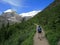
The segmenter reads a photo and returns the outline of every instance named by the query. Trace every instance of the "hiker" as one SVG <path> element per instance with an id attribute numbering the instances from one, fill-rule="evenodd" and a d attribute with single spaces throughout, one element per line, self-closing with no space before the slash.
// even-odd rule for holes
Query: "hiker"
<path id="1" fill-rule="evenodd" d="M 38 33 L 38 37 L 41 41 L 42 35 L 42 30 L 40 26 L 40 25 L 37 24 L 33 24 L 36 25 L 36 30 Z"/>

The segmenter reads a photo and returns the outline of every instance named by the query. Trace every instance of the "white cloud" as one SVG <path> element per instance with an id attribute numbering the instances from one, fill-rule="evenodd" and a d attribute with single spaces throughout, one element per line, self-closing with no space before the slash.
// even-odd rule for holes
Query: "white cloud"
<path id="1" fill-rule="evenodd" d="M 16 6 L 20 6 L 21 2 L 18 0 L 2 0 L 3 2 L 8 3 L 11 5 Z"/>
<path id="2" fill-rule="evenodd" d="M 41 10 L 37 10 L 39 11 L 33 11 L 25 13 L 23 13 L 19 14 L 23 17 L 28 16 L 33 16 L 31 17 L 35 16 L 38 12 L 41 12 Z"/>

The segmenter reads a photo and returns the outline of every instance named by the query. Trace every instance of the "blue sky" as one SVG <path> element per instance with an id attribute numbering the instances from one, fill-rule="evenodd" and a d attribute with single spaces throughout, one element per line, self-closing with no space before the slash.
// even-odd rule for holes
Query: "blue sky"
<path id="1" fill-rule="evenodd" d="M 48 6 L 48 5 L 54 1 L 55 0 L 0 0 L 0 15 L 2 11 L 3 13 L 5 10 L 12 9 L 16 11 L 16 12 L 20 14 L 20 13 L 24 13 L 36 10 L 42 10 Z"/>

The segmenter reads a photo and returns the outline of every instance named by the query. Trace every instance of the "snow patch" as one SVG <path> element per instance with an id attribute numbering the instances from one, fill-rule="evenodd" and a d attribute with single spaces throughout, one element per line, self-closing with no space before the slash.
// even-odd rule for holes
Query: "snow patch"
<path id="1" fill-rule="evenodd" d="M 15 12 L 11 9 L 7 9 L 9 10 L 4 11 L 4 13 L 11 12 Z"/>
<path id="2" fill-rule="evenodd" d="M 28 16 L 32 16 L 32 17 L 36 15 L 38 13 L 42 11 L 40 10 L 36 11 L 33 11 L 25 13 L 22 13 L 19 15 L 23 17 Z"/>

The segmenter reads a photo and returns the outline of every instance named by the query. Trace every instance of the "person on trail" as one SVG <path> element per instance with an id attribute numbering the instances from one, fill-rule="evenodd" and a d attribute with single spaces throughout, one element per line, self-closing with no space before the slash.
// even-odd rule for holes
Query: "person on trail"
<path id="1" fill-rule="evenodd" d="M 33 24 L 36 25 L 36 30 L 38 33 L 38 37 L 41 41 L 42 35 L 42 30 L 40 26 L 40 25 L 37 24 Z"/>

